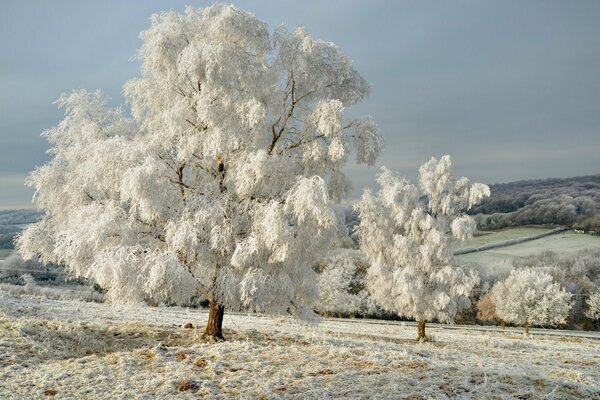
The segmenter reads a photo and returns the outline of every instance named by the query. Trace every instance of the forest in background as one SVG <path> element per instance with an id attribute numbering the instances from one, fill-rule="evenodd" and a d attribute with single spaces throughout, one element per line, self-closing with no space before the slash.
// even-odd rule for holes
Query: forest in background
<path id="1" fill-rule="evenodd" d="M 600 174 L 587 176 L 566 178 L 554 178 L 512 182 L 490 185 L 491 195 L 470 211 L 475 218 L 479 229 L 488 230 L 530 225 L 562 225 L 587 231 L 600 231 Z M 42 214 L 37 210 L 0 210 L 0 249 L 13 249 L 13 237 L 27 224 L 35 222 Z M 351 232 L 358 222 L 358 214 L 350 208 L 345 208 L 346 223 Z"/>
<path id="2" fill-rule="evenodd" d="M 479 228 L 485 230 L 528 225 L 562 225 L 587 231 L 600 231 L 600 174 L 587 176 L 567 178 L 557 178 L 521 181 L 490 185 L 491 196 L 485 199 L 477 206 L 468 212 L 474 215 Z"/>

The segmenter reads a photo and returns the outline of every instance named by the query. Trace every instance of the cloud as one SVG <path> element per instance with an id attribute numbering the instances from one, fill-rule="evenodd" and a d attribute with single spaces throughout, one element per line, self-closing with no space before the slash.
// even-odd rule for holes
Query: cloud
<path id="1" fill-rule="evenodd" d="M 0 174 L 0 209 L 10 209 L 33 208 L 34 207 L 31 201 L 33 195 L 33 191 L 31 188 L 25 187 L 24 182 L 27 175 L 15 174 Z"/>

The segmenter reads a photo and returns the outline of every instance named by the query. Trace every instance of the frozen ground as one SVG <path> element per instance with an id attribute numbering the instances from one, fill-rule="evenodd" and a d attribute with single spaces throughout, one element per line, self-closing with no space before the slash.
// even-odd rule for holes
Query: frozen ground
<path id="1" fill-rule="evenodd" d="M 188 322 L 202 326 L 206 319 L 205 311 L 176 308 L 136 307 L 116 310 L 104 304 L 53 300 L 39 297 L 19 296 L 0 291 L 0 399 L 58 398 L 62 399 L 243 398 L 255 399 L 288 398 L 328 399 L 333 398 L 438 398 L 558 399 L 575 398 L 600 398 L 600 341 L 587 338 L 555 337 L 540 335 L 527 339 L 513 331 L 501 333 L 460 330 L 428 329 L 435 339 L 432 343 L 415 344 L 415 327 L 325 320 L 318 327 L 300 325 L 289 319 L 230 314 L 225 317 L 227 343 L 206 344 L 200 341 L 201 330 L 180 328 Z"/>

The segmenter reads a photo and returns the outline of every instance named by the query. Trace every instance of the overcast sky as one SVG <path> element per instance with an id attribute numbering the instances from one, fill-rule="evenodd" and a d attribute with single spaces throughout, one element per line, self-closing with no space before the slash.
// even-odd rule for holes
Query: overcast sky
<path id="1" fill-rule="evenodd" d="M 372 94 L 367 100 L 349 110 L 350 115 L 372 114 L 384 135 L 387 145 L 378 165 L 386 165 L 415 180 L 417 167 L 432 156 L 452 155 L 456 173 L 487 184 L 536 178 L 600 174 L 600 1 L 356 1 L 233 1 L 239 8 L 250 11 L 273 27 L 283 24 L 291 29 L 302 25 L 313 37 L 335 42 L 355 63 L 356 69 L 372 84 Z M 187 4 L 198 8 L 212 3 L 205 1 L 13 1 L 0 4 L 0 208 L 31 207 L 31 191 L 22 185 L 27 173 L 47 160 L 47 144 L 39 134 L 58 123 L 63 113 L 53 103 L 61 93 L 77 88 L 100 89 L 111 98 L 114 105 L 122 104 L 121 89 L 124 82 L 138 74 L 139 63 L 131 58 L 140 44 L 138 33 L 149 27 L 149 15 L 169 8 L 182 12 Z M 352 161 L 347 169 L 355 187 L 355 197 L 365 185 L 373 185 L 374 168 L 357 167 Z"/>

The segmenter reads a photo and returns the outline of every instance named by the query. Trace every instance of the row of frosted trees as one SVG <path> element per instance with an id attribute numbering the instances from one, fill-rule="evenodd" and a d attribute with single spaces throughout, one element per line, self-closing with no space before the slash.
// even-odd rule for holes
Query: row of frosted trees
<path id="1" fill-rule="evenodd" d="M 573 294 L 567 291 L 563 282 L 559 283 L 553 275 L 542 268 L 515 268 L 511 265 L 507 276 L 489 288 L 490 281 L 482 281 L 470 291 L 469 301 L 465 301 L 465 307 L 459 308 L 455 317 L 462 321 L 473 323 L 474 318 L 482 322 L 491 321 L 504 324 L 509 323 L 524 327 L 528 335 L 530 326 L 552 326 L 585 321 L 584 316 L 593 321 L 600 317 L 599 304 L 600 290 L 593 291 L 588 294 Z M 360 251 L 352 249 L 340 249 L 319 264 L 319 282 L 320 296 L 316 306 L 318 313 L 331 316 L 369 316 L 389 318 L 395 316 L 406 316 L 411 314 L 398 308 L 382 307 L 383 302 L 378 299 L 377 277 L 369 268 L 368 260 Z"/>
<path id="2" fill-rule="evenodd" d="M 46 213 L 18 239 L 18 249 L 24 256 L 64 265 L 72 275 L 93 280 L 108 291 L 107 296 L 112 302 L 129 303 L 143 300 L 184 302 L 197 295 L 209 299 L 210 313 L 204 336 L 221 340 L 224 308 L 288 314 L 310 319 L 319 290 L 313 266 L 337 245 L 345 227 L 333 204 L 348 194 L 350 185 L 342 170 L 351 153 L 360 164 L 373 165 L 382 149 L 382 139 L 371 117 L 349 120 L 343 117 L 346 109 L 369 94 L 369 85 L 355 70 L 350 59 L 333 43 L 315 40 L 300 28 L 292 32 L 280 27 L 273 32 L 255 16 L 227 5 L 217 4 L 204 9 L 153 15 L 151 28 L 141 34 L 143 43 L 137 55 L 141 62 L 141 75 L 125 84 L 123 92 L 132 117 L 125 116 L 121 108 L 110 108 L 102 94 L 76 91 L 58 100 L 67 113 L 58 125 L 44 133 L 51 145 L 52 160 L 32 173 L 27 182 L 35 188 L 35 204 Z M 476 225 L 465 212 L 490 193 L 487 186 L 452 177 L 450 158 L 432 159 L 421 167 L 418 187 L 384 168 L 378 178 L 381 188 L 376 194 L 366 191 L 358 206 L 361 218 L 358 230 L 362 250 L 369 260 L 369 288 L 375 301 L 386 310 L 419 320 L 419 338 L 425 338 L 425 320 L 450 321 L 466 305 L 477 276 L 453 264 L 451 242 L 469 237 Z"/>

